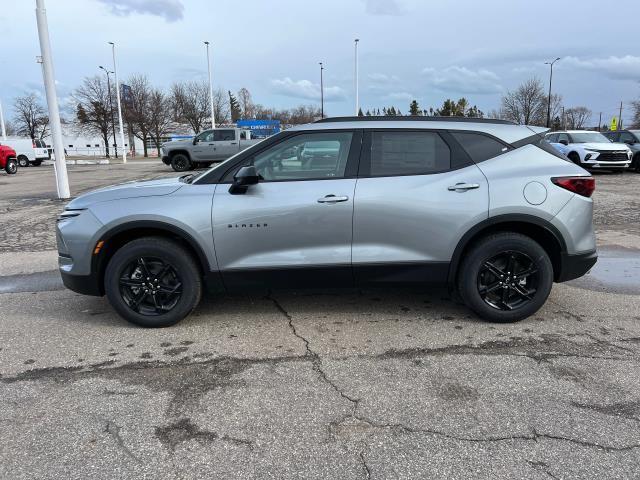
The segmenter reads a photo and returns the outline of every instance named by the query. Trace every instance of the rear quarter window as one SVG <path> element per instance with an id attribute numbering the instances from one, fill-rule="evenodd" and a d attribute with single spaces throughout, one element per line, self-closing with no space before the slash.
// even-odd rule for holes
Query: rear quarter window
<path id="1" fill-rule="evenodd" d="M 505 153 L 510 150 L 509 146 L 493 138 L 486 135 L 475 133 L 450 131 L 450 133 L 464 149 L 474 162 L 478 163 Z"/>
<path id="2" fill-rule="evenodd" d="M 553 146 L 549 143 L 550 141 L 549 137 L 545 138 L 544 136 L 535 134 L 533 136 L 527 137 L 512 144 L 513 148 L 520 148 L 526 145 L 534 145 L 546 152 L 555 156 L 561 159 L 573 163 L 566 156 L 561 153 Z"/>

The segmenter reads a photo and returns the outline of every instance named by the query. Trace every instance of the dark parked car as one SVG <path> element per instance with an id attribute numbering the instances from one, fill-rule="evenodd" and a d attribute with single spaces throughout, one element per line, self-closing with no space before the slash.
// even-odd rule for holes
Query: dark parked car
<path id="1" fill-rule="evenodd" d="M 618 131 L 604 132 L 603 134 L 613 142 L 623 143 L 627 144 L 633 153 L 632 162 L 629 169 L 634 171 L 640 173 L 640 130 L 622 130 Z"/>

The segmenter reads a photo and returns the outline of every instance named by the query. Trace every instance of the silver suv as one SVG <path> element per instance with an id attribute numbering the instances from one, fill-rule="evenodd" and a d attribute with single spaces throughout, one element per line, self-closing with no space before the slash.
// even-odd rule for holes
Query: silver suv
<path id="1" fill-rule="evenodd" d="M 82 195 L 69 203 L 57 221 L 57 236 L 60 269 L 65 286 L 80 293 L 107 296 L 114 309 L 127 320 L 146 327 L 172 326 L 196 308 L 204 289 L 212 293 L 258 289 L 400 285 L 411 286 L 449 286 L 479 316 L 489 321 L 513 322 L 530 316 L 544 304 L 553 284 L 584 275 L 597 260 L 592 219 L 594 180 L 585 170 L 568 161 L 543 140 L 544 129 L 494 120 L 422 117 L 349 117 L 326 119 L 282 132 L 241 152 L 202 174 L 109 187 Z"/>

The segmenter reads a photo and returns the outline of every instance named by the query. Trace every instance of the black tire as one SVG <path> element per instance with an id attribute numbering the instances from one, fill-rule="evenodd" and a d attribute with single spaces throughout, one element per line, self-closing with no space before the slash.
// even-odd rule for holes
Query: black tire
<path id="1" fill-rule="evenodd" d="M 38 159 L 34 161 L 33 160 L 32 165 L 37 167 L 41 165 L 42 164 L 42 160 Z"/>
<path id="2" fill-rule="evenodd" d="M 190 159 L 186 154 L 179 153 L 172 156 L 171 161 L 171 167 L 177 172 L 183 172 L 192 169 L 192 163 Z"/>
<path id="3" fill-rule="evenodd" d="M 116 312 L 126 320 L 139 326 L 155 328 L 174 325 L 190 314 L 200 301 L 202 289 L 202 283 L 200 271 L 194 259 L 189 252 L 176 242 L 160 237 L 145 237 L 128 242 L 116 252 L 107 265 L 104 281 L 107 298 Z"/>
<path id="4" fill-rule="evenodd" d="M 5 165 L 5 172 L 8 174 L 16 174 L 18 169 L 18 163 L 16 159 L 14 158 L 8 158 Z"/>
<path id="5" fill-rule="evenodd" d="M 21 155 L 17 157 L 18 163 L 18 165 L 22 168 L 28 167 L 30 165 L 28 157 L 24 156 L 25 155 Z"/>
<path id="6" fill-rule="evenodd" d="M 570 152 L 568 155 L 568 158 L 574 163 L 579 166 L 583 166 L 581 164 L 580 158 L 578 154 L 574 152 Z"/>
<path id="7" fill-rule="evenodd" d="M 635 172 L 640 173 L 640 153 L 636 153 L 633 158 L 630 166 L 630 170 L 634 170 Z"/>
<path id="8" fill-rule="evenodd" d="M 468 252 L 462 260 L 457 279 L 458 290 L 465 304 L 483 319 L 492 322 L 506 323 L 519 321 L 535 313 L 545 302 L 551 290 L 554 277 L 553 268 L 547 252 L 534 240 L 524 235 L 512 232 L 504 232 L 490 235 L 479 240 Z M 503 273 L 506 278 L 499 277 L 498 272 Z M 528 272 L 532 272 L 525 277 L 519 278 Z"/>

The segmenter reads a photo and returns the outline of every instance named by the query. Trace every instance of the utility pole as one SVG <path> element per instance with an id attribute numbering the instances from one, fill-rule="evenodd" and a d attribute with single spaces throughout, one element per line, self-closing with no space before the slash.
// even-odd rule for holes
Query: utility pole
<path id="1" fill-rule="evenodd" d="M 621 100 L 620 105 L 619 116 L 617 130 L 622 130 L 623 127 L 622 116 L 623 103 Z"/>
<path id="2" fill-rule="evenodd" d="M 116 88 L 117 103 L 119 123 L 120 141 L 121 139 L 122 157 L 123 162 L 125 165 L 127 160 L 126 155 L 126 151 L 124 133 L 123 121 L 121 105 L 120 92 L 120 87 L 118 77 L 116 64 L 115 47 L 115 42 L 108 42 L 112 47 L 112 52 L 114 73 Z M 116 157 L 117 155 L 117 148 L 116 150 Z"/>
<path id="3" fill-rule="evenodd" d="M 559 57 L 554 60 L 555 61 L 549 62 L 545 62 L 546 65 L 550 65 L 550 73 L 549 86 L 548 103 L 547 116 L 547 120 L 546 124 L 547 128 L 550 128 L 550 122 L 551 100 L 552 81 L 553 71 L 553 67 L 554 63 L 561 59 Z"/>
<path id="4" fill-rule="evenodd" d="M 99 66 L 99 68 L 105 71 L 107 78 L 108 91 L 110 110 L 112 125 L 113 138 L 114 142 L 114 147 L 115 157 L 117 158 L 118 155 L 117 150 L 116 132 L 115 127 L 115 123 L 113 107 L 109 75 L 113 73 L 102 66 Z"/>
<path id="5" fill-rule="evenodd" d="M 204 44 L 206 45 L 206 51 L 208 71 L 209 89 L 211 116 L 212 129 L 215 129 L 215 115 L 213 97 L 212 75 L 210 59 L 209 46 L 209 42 L 205 40 Z"/>
<path id="6" fill-rule="evenodd" d="M 324 118 L 324 107 L 323 88 L 323 70 L 324 70 L 323 66 L 323 62 L 319 62 L 320 68 L 320 78 L 321 108 L 321 118 Z"/>
<path id="7" fill-rule="evenodd" d="M 598 130 L 600 133 L 601 129 L 602 113 L 601 111 L 599 114 L 599 119 Z"/>
<path id="8" fill-rule="evenodd" d="M 358 51 L 358 46 L 359 40 L 357 37 L 354 42 L 355 44 L 355 76 L 354 74 L 355 82 L 355 115 L 358 116 L 360 108 L 359 107 L 359 86 Z"/>
<path id="9" fill-rule="evenodd" d="M 2 104 L 0 101 L 0 124 L 3 142 L 7 140 L 6 127 L 3 113 Z"/>
<path id="10" fill-rule="evenodd" d="M 565 112 L 565 108 L 563 105 L 562 110 L 562 126 L 563 130 L 566 130 L 566 119 Z"/>
<path id="11" fill-rule="evenodd" d="M 55 80 L 50 42 L 46 12 L 44 0 L 36 0 L 36 15 L 40 46 L 43 65 L 43 73 L 52 137 L 52 142 L 54 147 L 55 159 L 54 169 L 56 177 L 57 194 L 60 199 L 66 199 L 70 198 L 70 193 L 66 165 L 65 153 L 62 138 L 62 131 L 59 112 L 58 100 L 55 85 Z"/>

